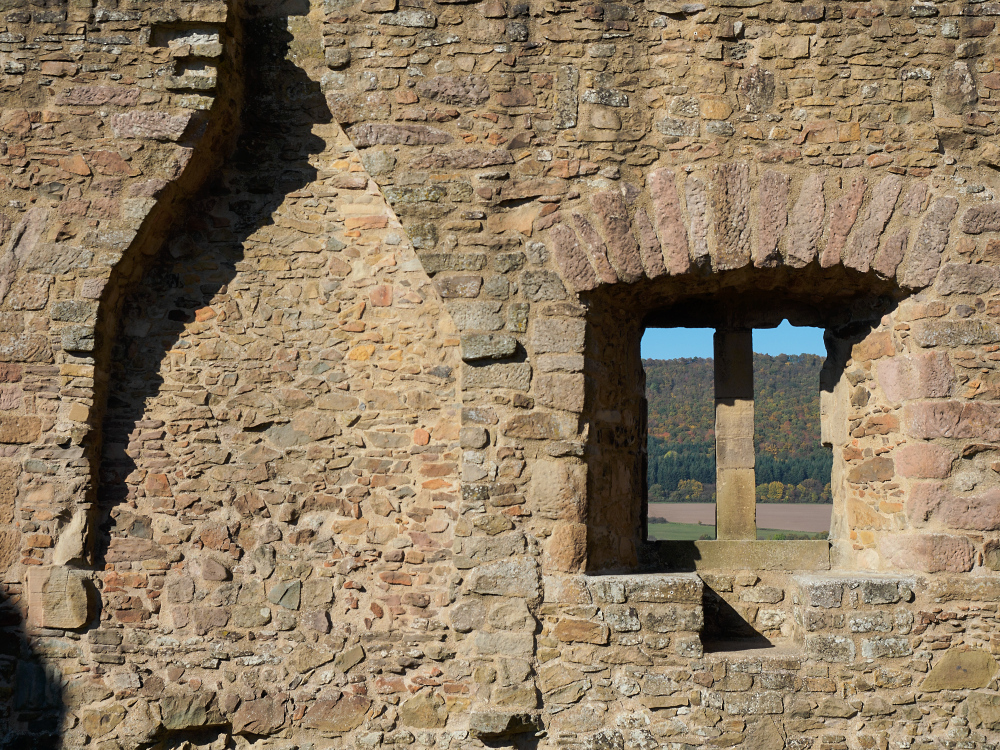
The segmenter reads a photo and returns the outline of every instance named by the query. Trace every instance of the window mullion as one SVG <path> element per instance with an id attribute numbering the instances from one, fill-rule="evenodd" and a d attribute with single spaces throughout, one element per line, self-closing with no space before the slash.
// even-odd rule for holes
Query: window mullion
<path id="1" fill-rule="evenodd" d="M 716 539 L 756 540 L 754 429 L 754 400 L 752 330 L 717 330 L 714 336 L 717 493 L 716 510 Z"/>

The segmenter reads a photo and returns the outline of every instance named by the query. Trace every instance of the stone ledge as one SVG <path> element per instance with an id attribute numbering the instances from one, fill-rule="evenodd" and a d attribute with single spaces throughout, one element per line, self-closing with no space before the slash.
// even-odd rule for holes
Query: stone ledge
<path id="1" fill-rule="evenodd" d="M 701 570 L 760 570 L 815 571 L 830 569 L 830 543 L 825 540 L 788 541 L 768 540 L 698 540 L 694 541 L 661 541 L 647 543 L 644 564 L 662 569 L 682 571 Z"/>

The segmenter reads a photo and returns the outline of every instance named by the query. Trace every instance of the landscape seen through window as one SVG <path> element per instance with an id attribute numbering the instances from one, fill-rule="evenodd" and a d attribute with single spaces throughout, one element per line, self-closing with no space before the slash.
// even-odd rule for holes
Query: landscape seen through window
<path id="1" fill-rule="evenodd" d="M 755 416 L 754 435 L 758 539 L 814 539 L 827 537 L 831 514 L 831 450 L 820 444 L 820 372 L 824 359 L 823 330 L 815 328 L 793 328 L 785 322 L 778 329 L 753 331 Z M 647 329 L 641 343 L 648 407 L 648 538 L 658 540 L 715 539 L 716 466 L 713 340 L 713 329 Z"/>

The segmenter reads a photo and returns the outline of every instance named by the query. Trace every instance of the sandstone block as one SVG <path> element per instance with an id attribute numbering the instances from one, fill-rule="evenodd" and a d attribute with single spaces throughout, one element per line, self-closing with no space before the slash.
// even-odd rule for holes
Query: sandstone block
<path id="1" fill-rule="evenodd" d="M 658 278 L 667 272 L 664 262 L 661 246 L 655 230 L 645 210 L 640 208 L 636 211 L 633 221 L 633 230 L 638 240 L 642 266 L 648 278 Z"/>
<path id="2" fill-rule="evenodd" d="M 921 320 L 914 323 L 912 336 L 918 345 L 924 348 L 969 346 L 1000 342 L 1000 327 L 990 322 L 974 319 L 966 320 Z"/>
<path id="3" fill-rule="evenodd" d="M 476 106 L 490 98 L 490 90 L 487 80 L 484 76 L 474 75 L 467 76 L 435 76 L 421 81 L 416 87 L 418 95 L 448 104 L 467 106 Z M 415 14 L 412 10 L 403 13 Z M 425 16 L 432 16 L 427 12 Z"/>
<path id="4" fill-rule="evenodd" d="M 633 283 L 643 278 L 644 274 L 638 244 L 631 230 L 628 210 L 620 192 L 603 192 L 592 196 L 591 203 L 596 216 L 600 219 L 608 245 L 608 257 L 619 278 L 626 283 Z"/>
<path id="5" fill-rule="evenodd" d="M 656 170 L 648 176 L 649 190 L 653 205 L 656 224 L 662 249 L 663 259 L 667 272 L 673 275 L 686 273 L 690 266 L 687 232 L 682 215 L 673 172 L 669 170 Z"/>
<path id="6" fill-rule="evenodd" d="M 0 443 L 15 444 L 23 444 L 37 441 L 41 433 L 41 421 L 39 417 L 29 416 L 6 415 L 0 414 Z"/>
<path id="7" fill-rule="evenodd" d="M 578 234 L 583 243 L 586 251 L 599 283 L 613 284 L 618 282 L 618 276 L 609 261 L 607 247 L 604 242 L 591 223 L 579 213 L 573 213 L 572 217 L 576 226 Z"/>
<path id="8" fill-rule="evenodd" d="M 787 207 L 789 194 L 790 178 L 786 175 L 776 171 L 768 171 L 761 178 L 759 189 L 758 235 L 753 258 L 754 266 L 759 268 L 777 266 L 781 261 L 779 243 L 788 222 L 788 212 Z"/>
<path id="9" fill-rule="evenodd" d="M 888 481 L 892 479 L 895 473 L 893 459 L 880 456 L 868 460 L 859 465 L 852 467 L 848 474 L 848 481 L 858 483 L 862 483 Z"/>
<path id="10" fill-rule="evenodd" d="M 863 176 L 855 177 L 848 191 L 842 196 L 833 202 L 830 209 L 829 232 L 827 243 L 820 257 L 820 265 L 824 268 L 829 268 L 840 263 L 847 238 L 855 222 L 866 191 L 867 181 Z"/>
<path id="11" fill-rule="evenodd" d="M 254 700 L 244 701 L 231 718 L 233 734 L 266 735 L 270 734 L 281 728 L 284 723 L 286 714 L 285 707 L 285 701 L 280 701 L 270 695 Z"/>
<path id="12" fill-rule="evenodd" d="M 721 165 L 713 169 L 713 182 L 711 194 L 717 246 L 716 267 L 720 271 L 744 267 L 751 262 L 750 219 L 750 186 L 749 165 L 742 162 L 735 162 Z"/>
<path id="13" fill-rule="evenodd" d="M 873 188 L 872 198 L 861 227 L 844 256 L 844 266 L 863 272 L 867 272 L 875 258 L 881 236 L 891 217 L 903 185 L 902 177 L 890 173 Z"/>
<path id="14" fill-rule="evenodd" d="M 547 566 L 552 569 L 565 572 L 579 572 L 585 567 L 587 556 L 587 527 L 584 523 L 565 522 L 555 523 L 546 547 Z"/>
<path id="15" fill-rule="evenodd" d="M 897 450 L 894 457 L 897 473 L 902 477 L 910 478 L 943 479 L 950 475 L 952 466 L 957 457 L 955 453 L 945 447 L 927 443 L 916 443 L 902 446 Z"/>
<path id="16" fill-rule="evenodd" d="M 481 565 L 473 570 L 467 578 L 466 588 L 473 593 L 486 595 L 519 597 L 531 601 L 537 600 L 540 595 L 541 582 L 537 564 L 532 558 L 519 557 Z"/>
<path id="17" fill-rule="evenodd" d="M 420 125 L 401 125 L 386 123 L 360 123 L 349 128 L 348 133 L 355 147 L 362 149 L 377 145 L 438 145 L 450 143 L 453 139 L 447 132 L 426 126 Z"/>
<path id="18" fill-rule="evenodd" d="M 808 656 L 819 661 L 842 663 L 851 663 L 855 657 L 855 646 L 853 641 L 848 638 L 837 635 L 810 634 L 805 636 L 806 651 Z"/>
<path id="19" fill-rule="evenodd" d="M 581 642 L 602 645 L 608 643 L 609 631 L 607 625 L 586 620 L 572 619 L 567 618 L 559 621 L 552 632 L 555 638 L 564 642 Z"/>
<path id="20" fill-rule="evenodd" d="M 302 723 L 304 728 L 332 732 L 349 732 L 355 729 L 363 723 L 371 704 L 371 700 L 367 696 L 342 694 L 338 699 L 317 700 L 309 709 L 304 716 Z"/>
<path id="21" fill-rule="evenodd" d="M 920 288 L 932 283 L 937 274 L 950 233 L 950 225 L 958 209 L 958 200 L 950 197 L 943 197 L 936 200 L 926 214 L 913 245 L 904 261 L 901 282 L 905 287 Z"/>
<path id="22" fill-rule="evenodd" d="M 472 361 L 484 359 L 504 359 L 514 355 L 517 348 L 517 340 L 513 335 L 496 333 L 486 334 L 467 333 L 462 335 L 461 342 L 462 358 L 466 361 Z"/>
<path id="23" fill-rule="evenodd" d="M 909 639 L 896 637 L 879 637 L 862 640 L 861 645 L 862 657 L 867 658 L 881 659 L 886 658 L 900 658 L 912 655 L 913 651 Z"/>
<path id="24" fill-rule="evenodd" d="M 531 346 L 536 354 L 558 352 L 582 352 L 584 348 L 586 325 L 585 320 L 578 318 L 540 318 L 535 320 L 532 330 Z"/>
<path id="25" fill-rule="evenodd" d="M 923 525 L 933 520 L 951 529 L 964 529 L 982 531 L 991 531 L 1000 529 L 1000 490 L 990 489 L 978 494 L 951 493 L 944 484 L 933 482 L 922 482 L 914 485 L 906 502 L 907 514 L 913 524 Z"/>
<path id="26" fill-rule="evenodd" d="M 818 242 L 822 233 L 825 210 L 825 198 L 824 193 L 825 173 L 819 172 L 808 175 L 804 181 L 790 219 L 789 236 L 786 263 L 793 268 L 802 268 L 816 258 Z"/>
<path id="27" fill-rule="evenodd" d="M 550 235 L 552 239 L 553 254 L 561 272 L 562 277 L 571 288 L 577 291 L 588 291 L 597 287 L 599 280 L 590 261 L 578 241 L 574 232 L 567 225 L 559 224 L 552 228 Z"/>
<path id="28" fill-rule="evenodd" d="M 572 461 L 539 459 L 531 465 L 532 474 L 530 507 L 534 513 L 546 518 L 578 523 L 583 521 L 583 505 L 586 494 L 587 468 L 584 464 Z"/>
<path id="29" fill-rule="evenodd" d="M 462 369 L 463 383 L 464 388 L 505 388 L 525 392 L 529 390 L 532 377 L 531 365 L 527 363 L 499 363 L 497 364 L 465 364 Z"/>
<path id="30" fill-rule="evenodd" d="M 117 138 L 138 138 L 162 141 L 175 141 L 180 138 L 191 118 L 191 112 L 176 115 L 172 115 L 166 112 L 135 111 L 126 113 L 112 115 L 110 119 L 111 128 Z"/>
<path id="31" fill-rule="evenodd" d="M 503 434 L 509 437 L 537 440 L 549 439 L 560 440 L 569 439 L 575 436 L 576 430 L 569 420 L 550 413 L 540 412 L 533 412 L 514 416 L 503 425 Z"/>
<path id="32" fill-rule="evenodd" d="M 1000 270 L 991 266 L 962 264 L 945 264 L 941 268 L 934 286 L 940 295 L 961 294 L 985 294 L 992 290 L 1000 279 Z"/>
<path id="33" fill-rule="evenodd" d="M 921 684 L 920 689 L 926 692 L 938 692 L 943 690 L 981 689 L 989 685 L 998 669 L 996 659 L 986 651 L 974 648 L 963 650 L 952 648 L 944 652 L 942 658 L 935 663 Z"/>
<path id="34" fill-rule="evenodd" d="M 950 395 L 955 376 L 947 352 L 930 352 L 912 357 L 897 357 L 877 363 L 877 380 L 889 401 L 898 402 L 922 398 L 941 398 Z"/>
<path id="35" fill-rule="evenodd" d="M 963 536 L 953 536 L 941 534 L 895 534 L 879 539 L 879 551 L 890 561 L 901 569 L 922 571 L 927 573 L 946 572 L 966 572 L 972 569 L 975 559 L 975 549 L 969 539 Z"/>
<path id="36" fill-rule="evenodd" d="M 574 412 L 581 412 L 584 406 L 585 396 L 585 380 L 583 374 L 550 373 L 538 375 L 535 379 L 535 386 L 534 390 L 538 404 L 544 406 Z"/>
<path id="37" fill-rule="evenodd" d="M 28 570 L 28 606 L 30 618 L 37 626 L 62 629 L 75 629 L 83 627 L 89 620 L 89 605 L 87 589 L 83 573 L 63 566 L 53 566 Z"/>
<path id="38" fill-rule="evenodd" d="M 486 622 L 486 606 L 481 599 L 473 597 L 466 597 L 459 600 L 449 608 L 449 614 L 452 626 L 457 632 L 466 633 L 479 628 Z"/>
<path id="39" fill-rule="evenodd" d="M 533 733 L 540 730 L 541 724 L 539 717 L 526 713 L 509 713 L 494 711 L 487 712 L 473 712 L 469 719 L 469 735 L 477 739 L 484 740 L 493 740 L 529 732 Z"/>
<path id="40" fill-rule="evenodd" d="M 437 693 L 428 690 L 420 693 L 406 700 L 399 708 L 399 720 L 405 726 L 431 729 L 446 727 L 449 711 L 444 698 Z"/>
<path id="41" fill-rule="evenodd" d="M 902 422 L 905 432 L 912 437 L 924 439 L 945 438 L 971 438 L 993 442 L 1000 439 L 1000 406 L 988 403 L 949 401 L 914 401 L 904 405 L 902 413 Z"/>

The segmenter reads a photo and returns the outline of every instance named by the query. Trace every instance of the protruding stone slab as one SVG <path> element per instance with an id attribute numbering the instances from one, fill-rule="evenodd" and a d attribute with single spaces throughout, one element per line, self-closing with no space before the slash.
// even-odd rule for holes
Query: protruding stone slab
<path id="1" fill-rule="evenodd" d="M 698 540 L 694 541 L 660 541 L 653 544 L 655 556 L 658 564 L 677 571 L 738 570 L 753 570 L 821 571 L 830 569 L 830 543 L 825 540 L 788 541 L 762 540 Z"/>
<path id="2" fill-rule="evenodd" d="M 527 713 L 508 713 L 496 711 L 488 712 L 475 712 L 470 715 L 469 724 L 469 734 L 474 738 L 482 740 L 498 739 L 528 732 L 538 732 L 542 727 L 540 717 Z"/>

